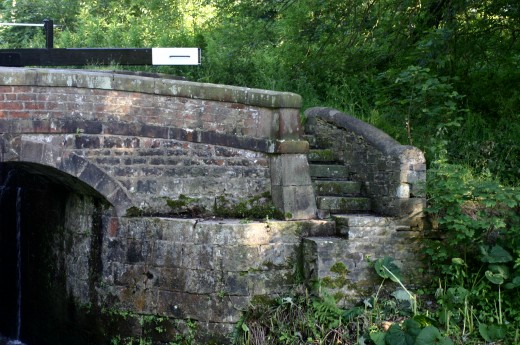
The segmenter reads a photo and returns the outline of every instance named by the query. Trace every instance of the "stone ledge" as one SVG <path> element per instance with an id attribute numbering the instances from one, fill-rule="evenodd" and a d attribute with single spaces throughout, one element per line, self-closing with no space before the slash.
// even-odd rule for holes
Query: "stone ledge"
<path id="1" fill-rule="evenodd" d="M 292 93 L 224 85 L 177 80 L 152 78 L 144 76 L 130 75 L 125 75 L 111 71 L 94 71 L 66 69 L 19 68 L 15 67 L 0 67 L 0 85 L 21 86 L 42 86 L 88 88 L 134 92 L 138 92 L 196 99 L 201 99 L 243 104 L 269 108 L 300 108 L 302 101 L 300 95 Z"/>

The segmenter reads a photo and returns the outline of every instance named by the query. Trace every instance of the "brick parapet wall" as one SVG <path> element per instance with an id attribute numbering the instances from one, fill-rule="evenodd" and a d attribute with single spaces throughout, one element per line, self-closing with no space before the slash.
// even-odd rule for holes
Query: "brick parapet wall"
<path id="1" fill-rule="evenodd" d="M 0 161 L 25 161 L 49 165 L 78 178 L 94 188 L 112 203 L 122 216 L 130 206 L 142 208 L 154 214 L 167 212 L 165 199 L 176 199 L 182 194 L 199 200 L 207 210 L 218 196 L 232 200 L 244 199 L 270 191 L 275 204 L 282 213 L 298 219 L 314 218 L 316 211 L 310 180 L 303 185 L 296 185 L 291 182 L 272 183 L 270 175 L 289 175 L 308 172 L 305 154 L 308 150 L 308 143 L 301 139 L 300 109 L 301 97 L 295 94 L 229 86 L 127 75 L 110 72 L 13 68 L 0 68 Z M 167 147 L 183 145 L 191 151 L 182 154 Z M 233 158 L 221 155 L 227 147 L 231 149 Z M 124 161 L 117 157 L 127 155 Z"/>
<path id="2" fill-rule="evenodd" d="M 301 97 L 295 94 L 219 85 L 124 75 L 112 73 L 70 70 L 59 70 L 0 68 L 0 132 L 13 131 L 23 132 L 68 133 L 72 130 L 79 130 L 89 134 L 128 134 L 132 130 L 136 136 L 144 131 L 153 132 L 167 139 L 175 129 L 184 129 L 188 138 L 194 130 L 192 141 L 208 141 L 202 133 L 212 133 L 218 136 L 230 136 L 263 140 L 267 143 L 252 149 L 273 153 L 290 147 L 293 153 L 301 153 L 307 150 L 306 142 L 300 140 L 301 128 L 299 117 Z M 284 141 L 298 141 L 289 146 Z M 31 122 L 21 121 L 29 118 Z"/>
<path id="3" fill-rule="evenodd" d="M 378 214 L 397 217 L 407 220 L 410 224 L 419 226 L 422 222 L 422 211 L 425 205 L 425 199 L 426 165 L 423 153 L 415 147 L 402 145 L 380 130 L 360 120 L 349 116 L 335 109 L 318 107 L 309 109 L 305 112 L 307 118 L 306 131 L 313 134 L 318 142 L 332 147 L 337 157 L 348 169 L 348 174 L 345 178 L 362 182 L 365 194 L 372 199 L 372 209 Z"/>
<path id="4" fill-rule="evenodd" d="M 304 141 L 299 140 L 299 124 L 291 124 L 291 120 L 299 117 L 299 111 L 295 109 L 248 108 L 241 104 L 227 104 L 215 101 L 169 98 L 165 96 L 134 94 L 118 91 L 38 87 L 0 87 L 0 133 L 74 133 L 149 136 L 167 139 L 174 139 L 205 143 L 220 143 L 268 153 L 301 153 L 307 150 L 308 144 Z"/>

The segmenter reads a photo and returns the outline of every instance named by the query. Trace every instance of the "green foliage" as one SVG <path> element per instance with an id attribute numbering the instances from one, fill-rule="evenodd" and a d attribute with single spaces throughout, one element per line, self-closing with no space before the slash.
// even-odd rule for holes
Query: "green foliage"
<path id="1" fill-rule="evenodd" d="M 380 94 L 380 98 L 376 103 L 379 111 L 385 114 L 381 119 L 391 123 L 391 128 L 387 124 L 387 129 L 396 139 L 424 149 L 429 159 L 438 159 L 446 157 L 448 142 L 455 129 L 460 127 L 467 110 L 462 107 L 463 97 L 454 89 L 453 80 L 449 77 L 436 75 L 430 68 L 413 65 L 409 65 L 403 70 L 388 70 L 380 75 L 381 82 L 388 85 L 384 92 Z"/>
<path id="2" fill-rule="evenodd" d="M 429 182 L 430 212 L 437 227 L 436 235 L 441 238 L 431 240 L 427 245 L 426 253 L 434 267 L 445 279 L 445 285 L 437 290 L 438 303 L 441 307 L 438 315 L 448 332 L 462 332 L 462 336 L 476 333 L 477 329 L 474 325 L 478 323 L 478 332 L 484 339 L 505 339 L 518 332 L 518 325 L 520 305 L 517 298 L 520 279 L 515 260 L 519 253 L 520 225 L 520 196 L 514 187 L 505 187 L 494 181 L 487 179 L 477 179 L 467 169 L 460 166 L 436 163 Z"/>
<path id="3" fill-rule="evenodd" d="M 113 308 L 102 308 L 100 316 L 106 321 L 105 328 L 105 333 L 111 345 L 151 345 L 159 342 L 171 345 L 187 345 L 196 344 L 195 337 L 197 325 L 191 320 L 182 321 L 173 319 L 168 317 L 152 314 L 140 314 L 129 310 L 111 307 Z M 128 334 L 128 325 L 133 325 L 134 329 L 131 335 Z M 167 342 L 163 341 L 167 338 Z"/>
<path id="4" fill-rule="evenodd" d="M 380 297 L 381 287 L 374 297 L 365 299 L 364 306 L 357 306 L 347 309 L 339 307 L 335 298 L 321 290 L 320 297 L 300 293 L 287 297 L 270 300 L 263 298 L 253 303 L 245 313 L 236 330 L 234 344 L 366 344 L 387 345 L 430 345 L 437 344 L 450 345 L 454 342 L 437 328 L 439 323 L 427 315 L 417 314 L 412 317 L 403 318 L 407 313 L 401 313 L 395 302 L 406 294 L 408 302 L 413 294 L 407 290 L 399 290 L 384 299 Z M 399 272 L 391 258 L 381 258 L 374 263 L 375 272 L 382 272 L 383 283 L 393 277 L 398 284 L 402 283 L 392 271 L 383 269 L 387 266 L 392 268 L 394 273 Z M 333 269 L 338 274 L 343 274 L 347 271 L 343 264 L 334 264 Z M 318 286 L 324 286 L 324 282 L 318 282 Z"/>
<path id="5" fill-rule="evenodd" d="M 174 215 L 187 215 L 192 217 L 196 216 L 200 216 L 204 214 L 206 209 L 202 206 L 197 203 L 199 200 L 196 198 L 191 198 L 181 193 L 178 198 L 174 200 L 172 199 L 166 199 L 166 203 L 171 209 Z"/>
<path id="6" fill-rule="evenodd" d="M 234 204 L 223 196 L 218 197 L 215 201 L 213 211 L 215 216 L 227 218 L 240 218 L 261 220 L 278 219 L 282 219 L 290 215 L 285 215 L 277 209 L 272 200 L 269 192 L 268 192 L 235 202 Z"/>
<path id="7" fill-rule="evenodd" d="M 515 188 L 505 187 L 494 181 L 475 179 L 467 169 L 460 166 L 447 164 L 437 164 L 430 169 L 428 182 L 429 206 L 428 210 L 439 230 L 444 240 L 440 242 L 432 242 L 427 252 L 436 263 L 446 262 L 449 266 L 451 258 L 462 257 L 476 258 L 483 246 L 499 243 L 509 252 L 516 252 L 519 244 L 520 234 L 520 218 L 518 211 L 520 204 L 520 194 Z"/>
<path id="8" fill-rule="evenodd" d="M 140 208 L 133 206 L 126 210 L 125 216 L 128 217 L 140 217 L 144 215 L 145 215 L 145 211 Z"/>

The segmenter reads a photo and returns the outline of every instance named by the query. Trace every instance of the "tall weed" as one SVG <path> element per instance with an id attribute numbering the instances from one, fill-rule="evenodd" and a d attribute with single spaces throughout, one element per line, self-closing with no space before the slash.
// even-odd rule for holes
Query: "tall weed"
<path id="1" fill-rule="evenodd" d="M 429 204 L 428 212 L 433 222 L 434 229 L 428 242 L 426 253 L 432 268 L 441 277 L 437 294 L 441 307 L 439 317 L 446 326 L 447 331 L 453 331 L 454 327 L 463 333 L 475 330 L 477 325 L 481 336 L 488 341 L 502 340 L 519 329 L 520 307 L 519 293 L 520 281 L 520 271 L 518 263 L 520 243 L 520 194 L 516 188 L 503 186 L 493 179 L 475 177 L 468 168 L 458 165 L 436 162 L 430 170 L 428 182 Z"/>

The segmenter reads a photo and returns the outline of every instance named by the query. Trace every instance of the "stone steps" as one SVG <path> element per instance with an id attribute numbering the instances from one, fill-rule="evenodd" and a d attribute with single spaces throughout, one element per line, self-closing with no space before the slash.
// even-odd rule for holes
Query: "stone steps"
<path id="1" fill-rule="evenodd" d="M 361 193 L 361 184 L 360 182 L 337 180 L 315 180 L 314 182 L 315 190 L 318 195 L 339 196 L 359 196 Z"/>
<path id="2" fill-rule="evenodd" d="M 317 196 L 316 198 L 317 208 L 330 214 L 353 213 L 361 213 L 371 212 L 370 199 L 362 197 L 355 197 L 347 196 L 349 197 L 339 196 Z"/>
<path id="3" fill-rule="evenodd" d="M 309 165 L 310 169 L 310 173 L 311 179 L 334 179 L 343 180 L 347 179 L 348 174 L 348 170 L 346 166 L 342 165 L 332 164 L 320 164 L 310 163 Z"/>
<path id="4" fill-rule="evenodd" d="M 349 172 L 347 167 L 341 163 L 333 150 L 329 148 L 320 148 L 317 145 L 309 151 L 308 156 L 310 175 L 313 182 L 316 198 L 316 203 L 320 217 L 327 217 L 331 214 L 354 213 L 369 213 L 371 210 L 371 203 L 370 199 L 363 196 L 362 191 L 362 183 L 349 180 Z"/>
<path id="5" fill-rule="evenodd" d="M 310 149 L 307 156 L 308 156 L 308 161 L 311 162 L 317 162 L 315 163 L 322 162 L 335 162 L 337 159 L 333 150 L 331 149 Z"/>

